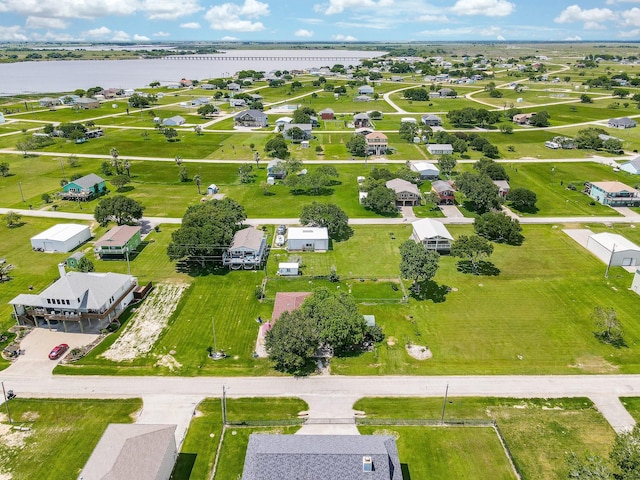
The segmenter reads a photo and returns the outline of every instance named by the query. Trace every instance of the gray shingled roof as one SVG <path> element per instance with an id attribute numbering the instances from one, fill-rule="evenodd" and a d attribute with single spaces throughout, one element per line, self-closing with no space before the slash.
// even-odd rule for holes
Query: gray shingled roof
<path id="1" fill-rule="evenodd" d="M 84 176 L 70 182 L 77 185 L 83 189 L 91 189 L 97 184 L 104 182 L 104 179 L 93 173 Z"/>
<path id="2" fill-rule="evenodd" d="M 58 280 L 39 295 L 43 300 L 44 306 L 47 298 L 60 299 L 81 299 L 81 309 L 98 309 L 107 303 L 108 299 L 112 297 L 118 298 L 123 293 L 126 286 L 129 285 L 133 277 L 128 275 L 109 272 L 105 273 L 98 273 L 68 272 L 66 275 Z"/>
<path id="3" fill-rule="evenodd" d="M 231 244 L 228 250 L 245 249 L 250 249 L 256 251 L 260 251 L 264 236 L 262 231 L 252 227 L 250 227 L 240 230 L 235 233 Z"/>
<path id="4" fill-rule="evenodd" d="M 242 480 L 281 480 L 286 479 L 309 480 L 402 480 L 402 473 L 395 440 L 392 436 L 372 435 L 284 435 L 252 434 L 249 439 Z M 374 471 L 367 472 L 363 471 L 363 457 L 371 457 Z"/>

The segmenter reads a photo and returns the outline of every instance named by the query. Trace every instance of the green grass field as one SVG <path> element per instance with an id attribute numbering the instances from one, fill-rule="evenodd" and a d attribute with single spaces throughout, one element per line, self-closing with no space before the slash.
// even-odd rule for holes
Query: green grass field
<path id="1" fill-rule="evenodd" d="M 131 423 L 135 413 L 141 409 L 142 403 L 140 399 L 96 400 L 25 399 L 17 398 L 11 401 L 11 413 L 14 423 L 29 428 L 27 432 L 17 432 L 5 433 L 0 440 L 0 473 L 9 474 L 13 480 L 30 480 L 36 478 L 45 478 L 53 480 L 66 480 L 77 477 L 109 423 Z"/>
<path id="2" fill-rule="evenodd" d="M 514 458 L 515 463 L 524 480 L 551 479 L 567 478 L 566 458 L 568 453 L 601 452 L 609 448 L 615 436 L 614 431 L 587 398 L 563 399 L 522 399 L 450 397 L 446 408 L 445 419 L 483 419 L 496 421 Z M 446 438 L 435 428 L 425 435 L 420 427 L 396 427 L 386 426 L 383 428 L 400 432 L 399 445 L 401 462 L 407 458 L 421 467 L 415 471 L 422 473 L 427 467 L 433 469 L 434 478 L 491 478 L 487 477 L 468 477 L 469 473 L 464 470 L 456 476 L 447 475 L 451 468 L 446 462 L 451 452 L 443 451 L 441 445 L 434 450 L 439 453 L 438 458 L 431 458 L 431 451 L 414 448 L 421 441 L 427 442 L 430 436 L 440 435 L 444 445 L 454 449 L 458 445 L 454 458 L 469 461 L 455 467 L 480 470 L 489 467 L 492 461 L 504 466 L 503 452 L 488 439 L 472 428 L 462 429 L 461 433 Z M 354 408 L 366 412 L 367 418 L 424 419 L 441 419 L 442 398 L 390 398 L 364 398 L 355 403 Z M 421 474 L 414 476 L 414 463 L 409 463 L 412 478 L 426 478 Z M 485 473 L 499 474 L 500 470 L 495 467 Z M 410 428 L 407 439 L 403 439 L 403 431 Z M 367 427 L 366 431 L 383 427 Z M 409 456 L 403 457 L 404 451 Z"/>

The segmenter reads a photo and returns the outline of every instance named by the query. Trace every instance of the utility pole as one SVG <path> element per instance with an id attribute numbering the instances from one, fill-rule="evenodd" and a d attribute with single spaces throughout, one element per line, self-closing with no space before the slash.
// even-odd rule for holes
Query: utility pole
<path id="1" fill-rule="evenodd" d="M 9 405 L 9 401 L 7 398 L 7 397 L 4 385 L 4 381 L 1 382 L 4 400 L 6 407 L 8 419 L 9 423 L 12 424 L 13 422 L 10 413 Z"/>
<path id="2" fill-rule="evenodd" d="M 25 202 L 24 196 L 21 184 L 21 181 L 19 181 L 18 184 L 22 200 L 22 202 Z"/>
<path id="3" fill-rule="evenodd" d="M 222 391 L 223 389 L 221 406 L 222 408 L 222 414 L 223 426 L 226 425 L 227 421 L 226 397 L 226 388 L 223 384 Z"/>
<path id="4" fill-rule="evenodd" d="M 59 159 L 62 171 L 62 175 L 63 179 L 67 179 L 66 178 L 64 170 L 63 159 L 62 157 L 59 157 Z"/>
<path id="5" fill-rule="evenodd" d="M 448 392 L 449 386 L 447 383 L 446 388 L 445 395 L 444 397 L 442 410 L 441 417 L 441 424 L 444 425 L 444 419 L 446 406 L 448 397 Z"/>

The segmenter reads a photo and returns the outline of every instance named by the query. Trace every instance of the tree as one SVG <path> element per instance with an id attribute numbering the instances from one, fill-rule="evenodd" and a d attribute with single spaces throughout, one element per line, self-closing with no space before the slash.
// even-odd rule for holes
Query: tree
<path id="1" fill-rule="evenodd" d="M 282 134 L 277 134 L 266 142 L 265 147 L 265 153 L 270 156 L 276 158 L 285 159 L 289 157 L 290 153 L 289 153 L 287 144 Z"/>
<path id="2" fill-rule="evenodd" d="M 93 262 L 85 256 L 83 256 L 78 262 L 77 266 L 77 270 L 80 272 L 93 272 L 95 269 Z"/>
<path id="3" fill-rule="evenodd" d="M 464 172 L 455 180 L 458 187 L 473 204 L 475 210 L 479 213 L 483 213 L 492 209 L 501 207 L 498 195 L 499 188 L 493 182 L 489 176 L 483 173 L 475 174 L 468 172 Z"/>
<path id="4" fill-rule="evenodd" d="M 629 96 L 630 92 L 629 90 L 620 88 L 617 88 L 613 90 L 612 95 L 620 98 L 624 98 L 628 96 Z"/>
<path id="5" fill-rule="evenodd" d="M 616 313 L 614 309 L 601 306 L 596 306 L 591 316 L 595 326 L 596 330 L 594 333 L 597 338 L 604 343 L 606 343 L 616 347 L 624 346 L 623 330 Z"/>
<path id="6" fill-rule="evenodd" d="M 580 97 L 581 104 L 582 103 L 593 103 L 593 102 L 592 98 L 588 95 L 586 94 L 582 94 Z"/>
<path id="7" fill-rule="evenodd" d="M 168 127 L 163 130 L 164 137 L 165 136 L 167 140 L 167 141 L 172 142 L 176 140 L 178 136 L 178 132 L 173 128 L 172 127 Z"/>
<path id="8" fill-rule="evenodd" d="M 7 177 L 9 173 L 10 167 L 9 163 L 7 162 L 1 162 L 0 165 L 0 175 L 3 177 Z"/>
<path id="9" fill-rule="evenodd" d="M 345 239 L 352 235 L 352 230 L 348 223 L 348 217 L 340 207 L 334 204 L 314 202 L 303 207 L 300 216 L 300 224 L 304 226 L 322 227 L 326 227 L 331 238 L 336 239 Z"/>
<path id="10" fill-rule="evenodd" d="M 110 154 L 112 158 L 112 165 L 115 169 L 117 175 L 120 175 L 120 171 L 119 154 L 118 150 L 114 147 L 113 146 L 110 150 Z"/>
<path id="11" fill-rule="evenodd" d="M 513 245 L 517 245 L 521 244 L 523 240 L 522 229 L 518 220 L 512 218 L 501 212 L 488 212 L 475 219 L 474 224 L 474 229 L 478 235 L 496 242 L 502 242 Z"/>
<path id="12" fill-rule="evenodd" d="M 439 157 L 438 162 L 438 166 L 441 172 L 448 177 L 450 176 L 454 168 L 456 167 L 457 163 L 456 159 L 451 155 L 444 154 Z"/>
<path id="13" fill-rule="evenodd" d="M 76 155 L 72 155 L 68 157 L 68 163 L 71 168 L 75 168 L 79 166 L 79 163 L 78 158 Z"/>
<path id="14" fill-rule="evenodd" d="M 296 375 L 305 375 L 314 369 L 314 356 L 319 344 L 319 336 L 317 326 L 314 319 L 304 314 L 300 309 L 289 312 L 283 312 L 279 319 L 267 333 L 265 341 L 265 347 L 276 370 Z"/>
<path id="15" fill-rule="evenodd" d="M 199 125 L 197 125 L 193 127 L 194 131 L 198 136 L 202 135 L 202 127 Z"/>
<path id="16" fill-rule="evenodd" d="M 402 277 L 413 280 L 413 289 L 416 296 L 420 295 L 420 282 L 431 280 L 435 275 L 439 266 L 439 260 L 440 256 L 435 250 L 428 250 L 421 244 L 417 243 L 413 240 L 409 239 L 402 243 L 400 247 L 401 262 L 400 263 L 400 272 Z"/>
<path id="17" fill-rule="evenodd" d="M 180 181 L 184 183 L 189 181 L 189 177 L 188 172 L 186 167 L 182 166 L 181 166 L 179 170 L 179 173 Z"/>
<path id="18" fill-rule="evenodd" d="M 367 144 L 366 140 L 363 135 L 356 134 L 352 137 L 346 142 L 346 146 L 349 151 L 352 155 L 362 157 L 366 155 Z"/>
<path id="19" fill-rule="evenodd" d="M 46 204 L 51 203 L 52 199 L 51 200 L 51 195 L 47 193 L 43 193 L 41 196 L 41 198 Z"/>
<path id="20" fill-rule="evenodd" d="M 197 109 L 197 113 L 203 118 L 207 118 L 210 117 L 218 112 L 218 108 L 211 104 L 206 104 L 201 106 Z"/>
<path id="21" fill-rule="evenodd" d="M 567 478 L 570 480 L 613 480 L 614 477 L 609 466 L 603 458 L 597 455 L 587 454 L 582 458 L 577 455 L 572 451 L 567 458 L 568 470 L 568 474 Z"/>
<path id="22" fill-rule="evenodd" d="M 5 216 L 5 222 L 9 228 L 11 228 L 20 224 L 22 216 L 18 213 L 14 211 L 8 211 L 6 215 Z"/>
<path id="23" fill-rule="evenodd" d="M 507 193 L 506 200 L 510 202 L 511 206 L 516 209 L 522 211 L 533 211 L 536 207 L 537 198 L 536 194 L 532 191 L 525 188 L 514 188 Z"/>
<path id="24" fill-rule="evenodd" d="M 301 141 L 306 139 L 307 135 L 304 130 L 296 126 L 294 126 L 287 131 L 287 134 L 291 140 L 295 143 L 299 143 Z"/>
<path id="25" fill-rule="evenodd" d="M 530 124 L 535 127 L 547 127 L 550 125 L 549 118 L 550 120 L 550 115 L 547 111 L 543 110 L 537 113 L 530 119 Z"/>
<path id="26" fill-rule="evenodd" d="M 128 102 L 131 107 L 135 108 L 139 108 L 141 109 L 149 106 L 150 102 L 150 100 L 145 96 L 140 95 L 140 94 L 135 93 L 130 97 Z"/>
<path id="27" fill-rule="evenodd" d="M 105 226 L 111 221 L 115 221 L 119 225 L 132 224 L 142 218 L 144 207 L 136 201 L 128 197 L 119 195 L 111 197 L 104 198 L 99 202 L 95 210 L 94 215 L 95 219 L 100 225 Z"/>
<path id="28" fill-rule="evenodd" d="M 110 180 L 110 182 L 115 188 L 116 186 L 116 191 L 121 191 L 125 185 L 126 186 L 131 181 L 129 176 L 127 175 L 117 175 Z"/>
<path id="29" fill-rule="evenodd" d="M 240 183 L 251 183 L 254 178 L 253 171 L 253 167 L 250 163 L 245 163 L 240 165 L 238 169 L 238 174 Z"/>
<path id="30" fill-rule="evenodd" d="M 211 261 L 220 257 L 230 244 L 235 233 L 246 218 L 246 214 L 244 208 L 233 200 L 226 198 L 222 200 L 213 200 L 188 207 L 182 220 L 180 228 L 172 233 L 172 239 L 166 252 L 171 260 L 178 260 L 189 257 L 199 260 L 203 266 L 207 260 Z"/>
<path id="31" fill-rule="evenodd" d="M 399 130 L 399 134 L 400 138 L 409 142 L 413 142 L 414 138 L 418 135 L 418 127 L 415 123 L 409 122 L 401 122 Z"/>
<path id="32" fill-rule="evenodd" d="M 123 167 L 126 172 L 126 176 L 130 177 L 130 167 L 131 169 L 130 161 L 127 159 L 125 159 L 123 163 Z"/>
<path id="33" fill-rule="evenodd" d="M 193 178 L 193 180 L 197 187 L 198 193 L 200 196 L 201 194 L 201 184 L 202 180 L 200 175 L 195 175 Z"/>
<path id="34" fill-rule="evenodd" d="M 383 215 L 397 214 L 396 199 L 396 194 L 394 190 L 388 188 L 383 184 L 375 187 L 368 191 L 368 195 L 362 201 L 363 205 L 366 208 Z"/>
<path id="35" fill-rule="evenodd" d="M 609 138 L 604 140 L 602 145 L 603 149 L 609 153 L 617 154 L 618 153 L 622 153 L 622 141 L 616 138 Z"/>
<path id="36" fill-rule="evenodd" d="M 488 258 L 493 252 L 493 245 L 486 239 L 477 235 L 463 235 L 453 242 L 450 252 L 452 256 L 467 259 L 471 262 L 473 274 L 477 274 L 479 263 L 482 258 Z"/>
<path id="37" fill-rule="evenodd" d="M 604 129 L 596 127 L 591 127 L 577 131 L 575 139 L 575 143 L 578 148 L 583 149 L 598 149 L 602 148 L 603 142 L 599 135 L 608 133 Z"/>
<path id="38" fill-rule="evenodd" d="M 640 428 L 637 423 L 630 432 L 623 433 L 617 436 L 615 440 L 614 445 L 610 454 L 610 459 L 617 467 L 613 477 L 617 480 L 635 480 L 640 479 Z"/>
<path id="39" fill-rule="evenodd" d="M 113 173 L 113 169 L 112 171 L 111 164 L 107 161 L 105 161 L 101 163 L 101 173 L 106 176 L 111 176 Z"/>

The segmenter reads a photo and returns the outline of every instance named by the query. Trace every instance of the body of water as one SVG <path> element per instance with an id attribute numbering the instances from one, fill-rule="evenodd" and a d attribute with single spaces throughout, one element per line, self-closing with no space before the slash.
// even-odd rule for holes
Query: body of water
<path id="1" fill-rule="evenodd" d="M 339 59 L 344 58 L 370 58 L 385 53 L 378 52 L 339 50 L 232 50 L 224 54 L 205 56 L 199 55 L 192 59 L 104 60 L 74 60 L 15 63 L 9 64 L 0 64 L 0 96 L 7 96 L 19 94 L 38 93 L 70 92 L 78 88 L 85 89 L 97 86 L 105 88 L 141 88 L 153 81 L 168 82 L 178 82 L 181 78 L 196 79 L 228 77 L 241 70 L 271 71 L 276 69 L 283 70 L 300 69 L 333 65 L 337 63 L 357 65 L 357 61 L 346 62 Z M 238 57 L 270 57 L 270 60 L 246 60 Z M 226 56 L 236 59 L 219 59 Z"/>

